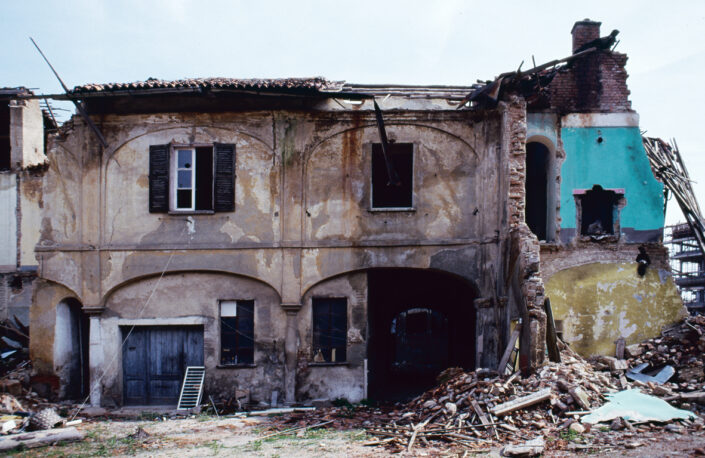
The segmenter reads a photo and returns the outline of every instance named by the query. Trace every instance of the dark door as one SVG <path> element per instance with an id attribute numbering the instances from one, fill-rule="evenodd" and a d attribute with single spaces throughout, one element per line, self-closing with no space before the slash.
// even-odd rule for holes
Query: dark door
<path id="1" fill-rule="evenodd" d="M 177 403 L 184 373 L 187 366 L 202 366 L 204 361 L 203 342 L 203 328 L 199 326 L 170 326 L 154 327 L 140 326 L 134 328 L 130 334 L 130 328 L 123 328 L 123 336 L 129 334 L 123 350 L 124 392 L 125 405 L 169 405 Z"/>

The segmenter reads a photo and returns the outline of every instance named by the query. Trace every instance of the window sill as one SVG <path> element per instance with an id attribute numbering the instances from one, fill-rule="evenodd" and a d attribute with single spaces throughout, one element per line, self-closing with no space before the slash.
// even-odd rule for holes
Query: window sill
<path id="1" fill-rule="evenodd" d="M 209 215 L 215 214 L 215 211 L 211 210 L 194 210 L 196 211 L 186 210 L 182 211 L 178 210 L 171 210 L 167 213 L 170 215 Z"/>
<path id="2" fill-rule="evenodd" d="M 222 369 L 234 369 L 251 368 L 255 368 L 258 366 L 255 364 L 218 364 L 215 368 Z"/>
<path id="3" fill-rule="evenodd" d="M 382 208 L 369 208 L 368 211 L 372 213 L 395 212 L 408 212 L 412 213 L 417 211 L 415 207 L 391 207 L 387 208 L 386 207 Z"/>
<path id="4" fill-rule="evenodd" d="M 339 366 L 348 366 L 350 362 L 309 362 L 307 365 L 310 367 L 320 367 Z"/>
<path id="5" fill-rule="evenodd" d="M 619 236 L 612 234 L 605 234 L 597 236 L 583 235 L 579 235 L 579 241 L 583 242 L 600 243 L 600 242 L 605 243 L 613 243 L 619 241 Z"/>

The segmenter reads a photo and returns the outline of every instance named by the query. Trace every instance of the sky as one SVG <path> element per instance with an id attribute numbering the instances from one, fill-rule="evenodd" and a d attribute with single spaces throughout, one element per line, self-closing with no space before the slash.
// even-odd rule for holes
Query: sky
<path id="1" fill-rule="evenodd" d="M 523 60 L 523 69 L 531 67 L 532 55 L 537 64 L 571 55 L 571 28 L 575 21 L 587 18 L 602 22 L 602 36 L 619 29 L 617 50 L 627 54 L 632 106 L 640 115 L 640 127 L 650 136 L 676 140 L 690 173 L 698 200 L 705 206 L 705 150 L 704 121 L 705 93 L 698 83 L 705 71 L 705 1 L 593 0 L 583 2 L 507 0 L 503 1 L 417 0 L 393 1 L 327 1 L 93 0 L 0 0 L 0 87 L 26 86 L 44 94 L 61 93 L 61 87 L 28 38 L 33 36 L 69 88 L 80 84 L 194 77 L 274 78 L 319 76 L 356 83 L 439 84 L 469 85 L 517 68 Z M 683 219 L 674 201 L 669 207 L 667 225 Z M 54 102 L 63 120 L 71 114 L 73 106 Z"/>

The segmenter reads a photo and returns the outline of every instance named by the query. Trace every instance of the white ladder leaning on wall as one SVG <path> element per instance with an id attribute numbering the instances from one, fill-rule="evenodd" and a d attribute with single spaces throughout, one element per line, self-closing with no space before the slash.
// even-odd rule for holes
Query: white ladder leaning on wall
<path id="1" fill-rule="evenodd" d="M 180 395 L 178 403 L 177 410 L 190 410 L 200 405 L 203 391 L 203 385 L 205 374 L 205 367 L 201 366 L 187 366 Z"/>

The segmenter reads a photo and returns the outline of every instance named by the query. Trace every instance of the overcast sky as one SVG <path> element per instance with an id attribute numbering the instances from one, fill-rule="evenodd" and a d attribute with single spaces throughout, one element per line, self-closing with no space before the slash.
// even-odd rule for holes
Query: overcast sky
<path id="1" fill-rule="evenodd" d="M 311 1 L 277 1 L 139 0 L 129 1 L 69 0 L 57 1 L 3 0 L 0 18 L 0 86 L 26 86 L 42 93 L 59 93 L 62 89 L 28 39 L 34 37 L 69 87 L 90 82 L 126 82 L 150 78 L 177 79 L 187 77 L 259 77 L 318 76 L 358 83 L 455 84 L 468 85 L 517 68 L 522 61 L 527 69 L 533 56 L 538 64 L 571 54 L 571 30 L 574 21 L 586 18 L 602 22 L 602 35 L 620 29 L 618 51 L 629 54 L 627 67 L 633 107 L 641 116 L 641 127 L 648 135 L 677 140 L 696 187 L 696 195 L 705 207 L 705 115 L 705 95 L 699 83 L 705 73 L 705 1 L 584 1 L 580 2 L 502 1 Z M 682 218 L 677 208 L 668 215 L 669 224 Z"/>

